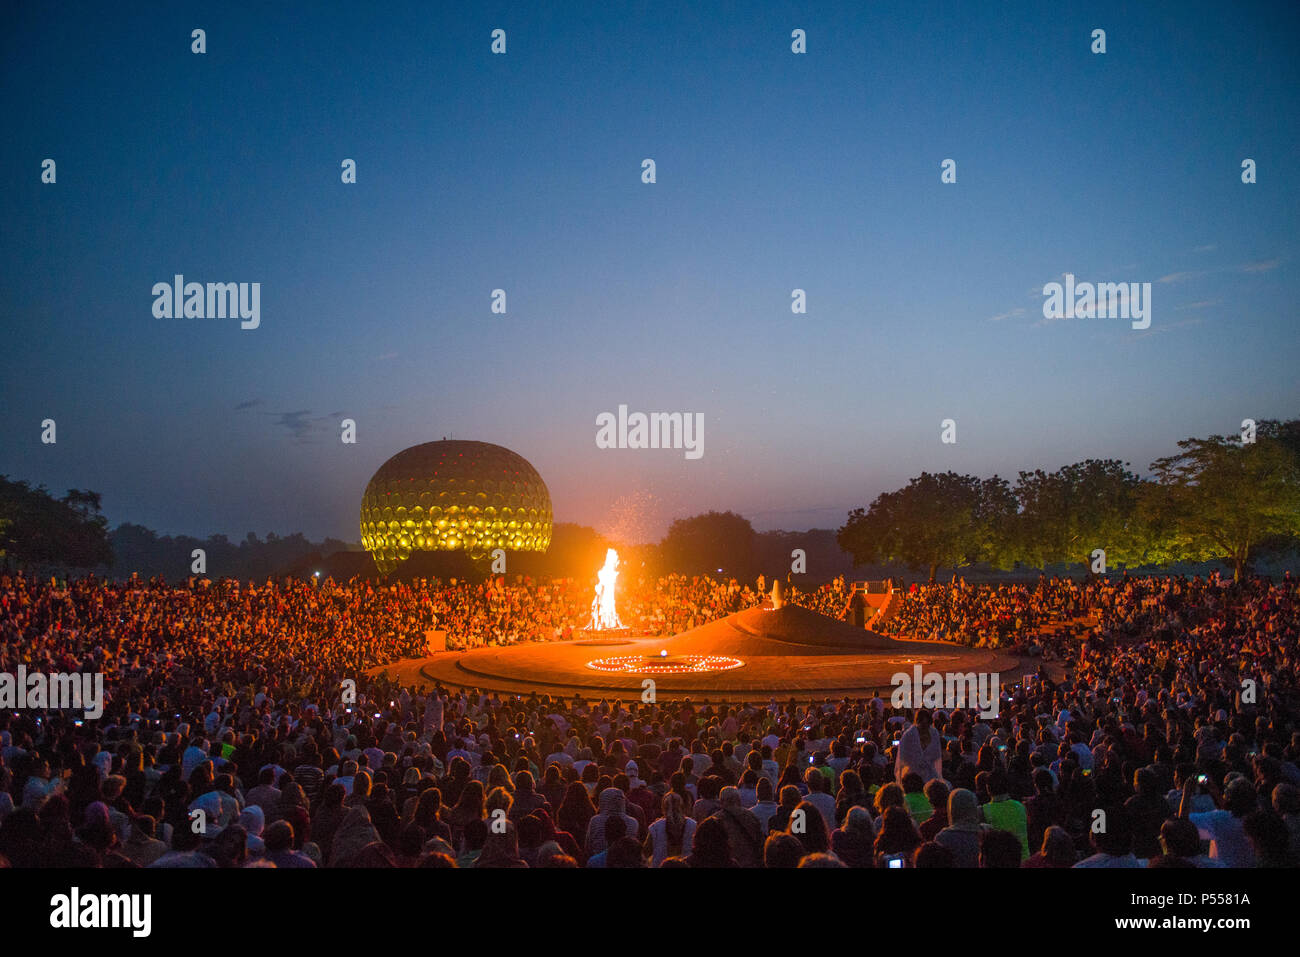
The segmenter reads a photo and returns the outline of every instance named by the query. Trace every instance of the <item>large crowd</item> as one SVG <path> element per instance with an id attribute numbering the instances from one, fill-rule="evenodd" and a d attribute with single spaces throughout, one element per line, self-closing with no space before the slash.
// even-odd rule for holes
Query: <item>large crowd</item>
<path id="1" fill-rule="evenodd" d="M 1110 598 L 1106 581 L 1100 578 L 1081 583 L 1065 578 L 1043 579 L 1032 587 L 1026 584 L 969 584 L 959 579 L 949 583 L 914 584 L 902 592 L 898 610 L 881 626 L 884 633 L 960 643 L 980 647 L 994 647 L 1023 643 L 1027 638 L 1037 635 L 1044 624 L 1066 621 L 1095 612 Z"/>
<path id="2" fill-rule="evenodd" d="M 459 651 L 475 645 L 508 645 L 526 641 L 571 640 L 591 624 L 591 588 L 568 579 L 538 583 L 522 577 L 513 583 L 500 576 L 481 584 L 461 583 L 447 586 L 418 583 L 402 593 L 428 596 L 428 607 L 438 627 L 447 631 L 448 647 Z M 772 584 L 761 577 L 753 584 L 698 575 L 667 574 L 663 576 L 630 577 L 620 582 L 617 601 L 619 618 L 631 633 L 644 636 L 673 635 L 762 603 Z M 829 583 L 809 589 L 787 586 L 786 600 L 834 617 L 844 616 L 850 592 L 843 576 Z"/>
<path id="3" fill-rule="evenodd" d="M 426 629 L 443 627 L 458 642 L 563 639 L 585 624 L 591 600 L 570 582 L 379 586 L 366 583 L 109 582 L 88 578 L 61 584 L 0 576 L 0 671 L 104 673 L 108 700 L 99 719 L 52 709 L 0 710 L 0 863 L 18 867 L 1274 867 L 1300 864 L 1300 588 L 1294 580 L 1149 577 L 1011 586 L 925 585 L 908 593 L 887 625 L 897 633 L 971 643 L 1025 643 L 1043 624 L 1089 615 L 1086 632 L 1060 639 L 1036 675 L 1004 691 L 996 718 L 961 709 L 896 709 L 881 699 L 731 703 L 502 696 L 442 688 L 403 688 L 364 669 L 423 652 Z M 763 588 L 672 575 L 632 586 L 619 608 L 630 628 L 675 632 L 760 602 Z M 795 600 L 842 615 L 848 588 L 840 580 Z"/>
<path id="4" fill-rule="evenodd" d="M 423 601 L 435 627 L 446 630 L 448 648 L 460 650 L 479 645 L 507 645 L 527 641 L 570 640 L 591 624 L 592 588 L 568 579 L 538 582 L 521 577 L 511 584 L 502 576 L 480 584 L 462 582 L 450 585 L 421 582 L 402 587 L 403 601 L 414 595 Z M 706 576 L 671 575 L 660 577 L 632 578 L 620 584 L 618 595 L 619 618 L 631 633 L 650 636 L 674 634 L 760 603 L 762 596 L 753 588 L 733 580 L 717 581 Z M 354 582 L 348 588 L 363 587 Z"/>

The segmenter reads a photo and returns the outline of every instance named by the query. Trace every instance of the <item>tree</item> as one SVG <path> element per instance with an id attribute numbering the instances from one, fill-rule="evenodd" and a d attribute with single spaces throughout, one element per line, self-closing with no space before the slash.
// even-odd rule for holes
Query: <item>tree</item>
<path id="1" fill-rule="evenodd" d="M 33 488 L 27 481 L 12 481 L 0 474 L 0 551 L 6 559 L 25 564 L 64 566 L 74 568 L 91 568 L 112 564 L 113 555 L 107 536 L 107 521 L 100 513 L 100 495 L 92 491 L 71 489 L 61 498 L 55 498 L 42 486 Z"/>
<path id="2" fill-rule="evenodd" d="M 853 556 L 854 565 L 896 561 L 910 566 L 928 568 L 931 581 L 939 568 L 995 559 L 1003 552 L 1004 533 L 1016 506 L 1006 481 L 996 476 L 987 480 L 949 472 L 939 474 L 923 473 L 904 488 L 878 496 L 868 510 L 854 509 L 836 537 L 839 545 Z"/>
<path id="3" fill-rule="evenodd" d="M 1133 522 L 1141 478 L 1128 469 L 1128 464 L 1114 459 L 1091 459 L 1047 473 L 1041 470 L 1020 472 L 1015 490 L 1019 511 L 1013 549 L 1019 559 L 1030 566 L 1041 568 L 1053 563 L 1090 562 L 1092 552 L 1101 547 L 1112 562 L 1134 556 L 1139 547 Z"/>
<path id="4" fill-rule="evenodd" d="M 1270 420 L 1263 420 L 1257 424 L 1257 435 L 1280 443 L 1295 457 L 1300 461 L 1300 419 L 1286 421 Z"/>
<path id="5" fill-rule="evenodd" d="M 804 574 L 793 573 L 793 580 L 803 587 L 810 587 L 816 583 L 829 581 L 840 575 L 848 576 L 854 571 L 852 557 L 838 546 L 835 529 L 816 528 L 805 531 L 770 531 L 757 533 L 755 540 L 755 564 L 768 580 L 792 574 L 792 552 L 796 549 L 804 550 L 807 570 Z"/>
<path id="6" fill-rule="evenodd" d="M 727 575 L 742 581 L 755 577 L 754 566 L 755 532 L 750 522 L 736 513 L 710 511 L 704 514 L 674 521 L 659 546 L 660 559 L 668 570 L 689 574 L 716 574 L 719 568 Z"/>
<path id="7" fill-rule="evenodd" d="M 1212 436 L 1204 439 L 1190 438 L 1178 443 L 1181 453 L 1155 461 L 1151 467 L 1160 485 L 1160 494 L 1152 505 L 1152 513 L 1170 529 L 1170 552 L 1188 561 L 1221 560 L 1233 566 L 1234 580 L 1239 580 L 1255 549 L 1269 537 L 1300 535 L 1300 458 L 1294 450 L 1297 421 L 1282 423 L 1271 421 L 1259 423 L 1255 443 L 1243 444 L 1240 437 Z"/>

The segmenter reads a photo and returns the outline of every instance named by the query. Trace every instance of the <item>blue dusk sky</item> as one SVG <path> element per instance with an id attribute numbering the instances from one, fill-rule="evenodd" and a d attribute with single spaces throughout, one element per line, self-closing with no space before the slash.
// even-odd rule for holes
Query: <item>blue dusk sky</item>
<path id="1" fill-rule="evenodd" d="M 631 509 L 655 538 L 671 519 L 712 508 L 741 511 L 760 529 L 827 527 L 923 470 L 1005 475 L 1097 457 L 1120 457 L 1141 471 L 1187 436 L 1237 431 L 1241 420 L 1300 416 L 1297 237 L 1300 214 L 1300 7 L 1293 3 L 679 3 L 77 4 L 23 2 L 0 11 L 0 322 L 0 472 L 51 487 L 99 490 L 111 524 L 134 521 L 171 534 L 301 532 L 356 540 L 360 496 L 371 473 L 402 447 L 447 436 L 501 443 L 532 461 L 549 486 L 556 519 L 608 528 Z M 1069 272 L 1080 281 L 1151 283 L 1151 327 L 1105 318 L 1044 320 L 1042 288 Z M 151 288 L 180 272 L 191 282 L 261 282 L 260 327 L 244 331 L 236 319 L 155 318 Z M 597 449 L 596 416 L 628 409 L 703 414 L 705 451 Z M 357 421 L 357 444 L 340 442 L 340 418 Z M 939 442 L 945 418 L 957 420 L 957 444 Z M 507 53 L 490 52 L 492 29 L 506 30 Z M 57 444 L 39 441 L 45 418 L 57 421 Z M 791 313 L 794 288 L 807 291 L 807 314 Z M 807 54 L 791 53 L 793 29 L 806 30 Z M 191 53 L 192 29 L 206 30 L 206 53 Z M 356 160 L 357 183 L 341 183 L 343 159 Z M 490 311 L 495 288 L 507 291 L 506 315 Z M 956 160 L 956 184 L 940 182 L 943 160 Z M 56 160 L 56 183 L 41 183 L 43 159 Z M 642 159 L 655 160 L 657 183 L 642 183 Z M 1106 30 L 1106 53 L 1091 52 L 1093 29 Z M 1243 159 L 1256 161 L 1257 183 L 1242 183 Z"/>

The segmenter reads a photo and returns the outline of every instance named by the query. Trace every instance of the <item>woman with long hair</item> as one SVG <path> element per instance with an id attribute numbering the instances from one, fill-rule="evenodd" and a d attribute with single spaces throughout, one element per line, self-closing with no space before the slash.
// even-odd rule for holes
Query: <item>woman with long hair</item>
<path id="1" fill-rule="evenodd" d="M 485 800 L 485 816 L 494 820 L 509 818 L 513 802 L 512 792 L 500 786 L 491 788 Z"/>
<path id="2" fill-rule="evenodd" d="M 948 743 L 946 759 L 944 765 L 944 777 L 950 784 L 952 788 L 965 788 L 973 791 L 976 771 L 975 766 L 967 759 L 961 741 L 955 740 Z"/>
<path id="3" fill-rule="evenodd" d="M 402 782 L 398 790 L 398 805 L 401 809 L 404 822 L 409 824 L 409 819 L 414 810 L 421 792 L 422 771 L 417 767 L 412 766 L 406 769 Z"/>
<path id="4" fill-rule="evenodd" d="M 850 808 L 855 806 L 870 807 L 871 801 L 864 787 L 859 773 L 855 769 L 847 768 L 840 775 L 840 787 L 836 799 L 836 821 L 842 824 L 845 820 Z"/>
<path id="5" fill-rule="evenodd" d="M 457 804 L 471 774 L 471 765 L 462 757 L 458 755 L 451 760 L 447 774 L 439 784 L 445 802 L 451 805 Z"/>
<path id="6" fill-rule="evenodd" d="M 717 818 L 709 818 L 698 825 L 692 845 L 692 852 L 687 858 L 688 865 L 693 868 L 735 868 L 737 865 L 730 852 L 729 840 L 726 828 Z M 820 814 L 813 809 L 813 813 L 820 817 Z"/>
<path id="7" fill-rule="evenodd" d="M 291 808 L 300 808 L 306 811 L 310 806 L 303 787 L 295 782 L 291 782 L 282 789 L 281 797 L 271 822 L 285 819 L 289 816 Z"/>
<path id="8" fill-rule="evenodd" d="M 684 811 L 689 817 L 694 804 L 694 798 L 690 793 L 687 787 L 685 774 L 679 770 L 671 775 L 669 783 L 669 792 L 678 795 L 682 800 Z"/>
<path id="9" fill-rule="evenodd" d="M 785 785 L 780 789 L 778 806 L 769 823 L 769 831 L 786 831 L 791 816 L 799 804 L 801 797 L 799 790 L 793 785 Z"/>
<path id="10" fill-rule="evenodd" d="M 1063 827 L 1052 825 L 1044 830 L 1040 850 L 1024 862 L 1023 866 L 1029 868 L 1072 868 L 1078 859 L 1073 840 Z"/>
<path id="11" fill-rule="evenodd" d="M 1097 794 L 1092 775 L 1070 774 L 1068 781 L 1065 774 L 1062 774 L 1062 789 L 1065 804 L 1063 825 L 1075 843 L 1076 849 L 1083 850 L 1089 848 L 1090 829 L 1093 809 L 1097 806 Z"/>
<path id="12" fill-rule="evenodd" d="M 538 844 L 539 848 L 547 842 L 555 842 L 563 853 L 571 857 L 581 865 L 585 863 L 585 856 L 580 846 L 571 833 L 561 829 L 557 829 L 550 816 L 545 809 L 536 809 L 530 816 L 535 818 L 540 822 L 541 828 Z"/>
<path id="13" fill-rule="evenodd" d="M 807 795 L 807 785 L 803 782 L 801 769 L 792 764 L 787 764 L 783 771 L 778 782 L 778 792 L 783 794 L 785 786 L 793 786 L 798 790 L 801 797 Z"/>
<path id="14" fill-rule="evenodd" d="M 452 830 L 453 844 L 460 841 L 468 824 L 472 821 L 483 820 L 485 810 L 485 795 L 483 783 L 476 780 L 469 780 L 465 784 L 455 805 L 444 815 L 444 819 Z"/>
<path id="15" fill-rule="evenodd" d="M 897 806 L 906 809 L 906 798 L 905 793 L 899 785 L 893 783 L 889 783 L 880 788 L 875 794 L 874 805 L 877 817 L 881 817 L 891 807 Z"/>
<path id="16" fill-rule="evenodd" d="M 122 773 L 126 781 L 122 796 L 133 808 L 139 808 L 143 805 L 148 788 L 148 781 L 144 768 L 144 751 L 137 746 L 133 746 L 128 752 L 125 759 Z"/>
<path id="17" fill-rule="evenodd" d="M 871 867 L 874 862 L 874 832 L 870 813 L 866 807 L 859 805 L 852 805 L 847 810 L 843 825 L 831 834 L 831 850 L 849 867 Z"/>
<path id="18" fill-rule="evenodd" d="M 451 830 L 441 817 L 448 811 L 441 803 L 441 793 L 437 787 L 424 790 L 418 799 L 408 824 L 424 827 L 427 838 L 441 837 L 451 843 Z"/>
<path id="19" fill-rule="evenodd" d="M 333 837 L 344 817 L 347 810 L 344 805 L 346 791 L 342 784 L 333 781 L 326 789 L 312 821 L 312 830 L 316 844 L 320 847 L 323 859 L 327 861 L 331 858 Z"/>
<path id="20" fill-rule="evenodd" d="M 86 808 L 91 804 L 102 800 L 102 794 L 99 770 L 94 764 L 83 763 L 73 768 L 65 793 L 68 798 L 72 820 L 79 821 L 83 818 Z M 208 763 L 207 767 L 210 773 L 212 766 Z"/>
<path id="21" fill-rule="evenodd" d="M 215 785 L 215 776 L 213 763 L 209 760 L 205 760 L 197 765 L 190 774 L 189 781 L 191 800 L 201 796 L 211 790 Z"/>
<path id="22" fill-rule="evenodd" d="M 830 850 L 830 836 L 824 817 L 815 805 L 806 801 L 800 801 L 790 816 L 786 830 L 800 841 L 804 846 L 805 854 L 824 853 Z"/>
<path id="23" fill-rule="evenodd" d="M 449 749 L 444 732 L 440 729 L 436 729 L 432 734 L 430 738 L 430 749 L 433 755 L 437 758 L 439 762 L 446 766 L 447 762 L 447 756 Z"/>
<path id="24" fill-rule="evenodd" d="M 899 854 L 904 855 L 904 860 L 910 860 L 913 852 L 923 842 L 911 816 L 903 806 L 891 806 L 886 808 L 881 820 L 880 830 L 874 845 L 874 849 L 878 864 L 884 857 Z"/>
<path id="25" fill-rule="evenodd" d="M 630 759 L 626 752 L 623 744 L 621 740 L 615 738 L 610 746 L 609 755 L 609 760 L 612 766 L 619 771 L 623 771 L 627 763 Z"/>
<path id="26" fill-rule="evenodd" d="M 515 824 L 507 821 L 502 829 L 490 828 L 482 851 L 472 865 L 477 868 L 528 868 L 528 864 L 519 854 L 518 830 Z M 492 793 L 506 793 L 502 788 L 495 788 Z"/>
<path id="27" fill-rule="evenodd" d="M 650 866 L 657 869 L 667 857 L 680 857 L 691 849 L 698 822 L 686 815 L 681 795 L 670 791 L 663 797 L 663 816 L 656 820 L 648 830 L 645 847 L 650 856 Z"/>
<path id="28" fill-rule="evenodd" d="M 563 780 L 561 770 L 558 764 L 552 763 L 545 768 L 542 786 L 538 790 L 552 808 L 557 808 L 562 801 L 568 787 Z"/>
<path id="29" fill-rule="evenodd" d="M 187 820 L 186 811 L 190 797 L 189 785 L 182 779 L 180 764 L 171 764 L 163 774 L 156 786 L 154 795 L 160 799 L 171 815 L 167 818 L 169 824 Z M 179 807 L 179 818 L 176 814 Z"/>
<path id="30" fill-rule="evenodd" d="M 597 810 L 583 784 L 579 782 L 571 782 L 556 813 L 556 822 L 559 828 L 573 835 L 586 835 L 591 818 L 596 814 Z"/>
<path id="31" fill-rule="evenodd" d="M 582 769 L 581 776 L 581 783 L 593 799 L 597 796 L 597 790 L 599 783 L 599 770 L 596 764 L 593 762 L 588 764 Z"/>

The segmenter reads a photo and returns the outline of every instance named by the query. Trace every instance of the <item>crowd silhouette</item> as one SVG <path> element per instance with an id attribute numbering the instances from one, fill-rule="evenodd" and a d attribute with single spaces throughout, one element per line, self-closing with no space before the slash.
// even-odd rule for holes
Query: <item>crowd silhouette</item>
<path id="1" fill-rule="evenodd" d="M 587 622 L 591 597 L 569 581 L 466 584 L 268 583 L 73 580 L 62 584 L 9 575 L 0 578 L 0 672 L 103 673 L 108 696 L 102 718 L 32 708 L 0 711 L 0 863 L 15 867 L 1219 867 L 1291 867 L 1300 862 L 1300 688 L 1296 688 L 1300 592 L 1294 580 L 1155 577 L 1040 581 L 1035 585 L 927 584 L 908 589 L 887 629 L 914 637 L 1024 646 L 1043 656 L 1037 672 L 1004 691 L 996 718 L 961 709 L 900 710 L 881 699 L 726 703 L 503 696 L 441 688 L 404 688 L 365 669 L 423 653 L 426 629 L 445 628 L 456 645 L 564 639 Z M 673 633 L 762 602 L 761 587 L 700 577 L 669 576 L 631 583 L 620 595 L 620 617 L 646 634 Z M 844 615 L 849 588 L 840 580 L 787 598 L 828 613 Z M 939 758 L 928 770 L 896 760 L 905 734 Z"/>

